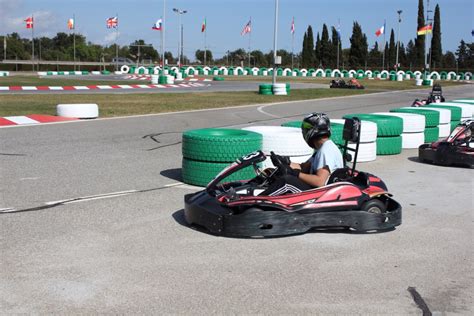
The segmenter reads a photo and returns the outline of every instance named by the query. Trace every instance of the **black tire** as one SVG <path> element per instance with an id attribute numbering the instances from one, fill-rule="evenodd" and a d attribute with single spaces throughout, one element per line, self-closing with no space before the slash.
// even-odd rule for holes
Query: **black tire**
<path id="1" fill-rule="evenodd" d="M 364 211 L 370 213 L 378 214 L 382 214 L 386 212 L 386 207 L 384 203 L 379 199 L 377 199 L 376 198 L 368 201 L 363 204 L 362 209 Z"/>

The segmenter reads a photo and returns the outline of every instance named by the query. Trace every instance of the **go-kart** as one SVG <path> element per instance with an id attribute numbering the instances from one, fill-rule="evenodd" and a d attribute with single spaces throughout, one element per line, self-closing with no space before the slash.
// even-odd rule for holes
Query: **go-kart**
<path id="1" fill-rule="evenodd" d="M 468 119 L 459 124 L 446 139 L 428 144 L 424 144 L 419 147 L 419 161 L 426 162 L 447 166 L 462 166 L 470 168 L 474 167 L 474 120 Z"/>
<path id="2" fill-rule="evenodd" d="M 219 174 L 207 186 L 205 190 L 185 196 L 184 218 L 188 224 L 202 227 L 212 234 L 233 237 L 273 237 L 305 233 L 312 229 L 332 229 L 341 228 L 364 232 L 391 230 L 401 224 L 402 208 L 390 195 L 384 182 L 376 176 L 355 170 L 360 136 L 360 121 L 355 118 L 346 120 L 343 133 L 344 141 L 344 167 L 333 172 L 325 186 L 297 193 L 293 193 L 276 196 L 261 196 L 262 192 L 281 175 L 279 170 L 283 169 L 280 161 L 276 162 L 275 169 L 260 170 L 258 165 L 267 158 L 263 152 L 258 151 L 238 159 Z M 254 166 L 257 176 L 251 180 L 219 184 L 221 180 L 233 173 L 250 166 Z M 345 163 L 352 159 L 347 150 L 356 152 L 351 169 Z M 348 147 L 349 141 L 357 144 L 354 150 Z"/>
<path id="3" fill-rule="evenodd" d="M 438 103 L 445 102 L 445 98 L 442 94 L 442 89 L 440 84 L 434 84 L 434 85 L 430 94 L 428 98 L 420 100 L 421 99 L 415 99 L 415 100 L 412 104 L 413 107 L 418 107 L 433 103 Z"/>
<path id="4" fill-rule="evenodd" d="M 365 89 L 365 87 L 361 84 L 360 84 L 358 80 L 354 79 L 352 79 L 347 82 L 346 82 L 342 79 L 339 79 L 335 80 L 331 80 L 330 84 L 330 88 L 336 88 L 355 89 Z"/>

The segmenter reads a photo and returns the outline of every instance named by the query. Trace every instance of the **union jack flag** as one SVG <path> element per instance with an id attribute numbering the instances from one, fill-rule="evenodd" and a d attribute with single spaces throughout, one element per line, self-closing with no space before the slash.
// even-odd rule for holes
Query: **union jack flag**
<path id="1" fill-rule="evenodd" d="M 112 18 L 108 18 L 106 21 L 107 28 L 117 28 L 118 26 L 118 17 L 110 17 Z"/>

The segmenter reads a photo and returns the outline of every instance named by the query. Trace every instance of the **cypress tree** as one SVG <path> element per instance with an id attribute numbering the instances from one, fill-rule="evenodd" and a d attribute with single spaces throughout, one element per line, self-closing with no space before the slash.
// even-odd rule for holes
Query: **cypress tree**
<path id="1" fill-rule="evenodd" d="M 314 46 L 314 42 L 313 31 L 311 26 L 308 26 L 307 35 L 307 42 L 308 62 L 308 66 L 306 67 L 313 67 L 315 63 Z"/>
<path id="2" fill-rule="evenodd" d="M 301 57 L 301 61 L 302 67 L 307 68 L 307 59 L 308 61 L 307 52 L 307 32 L 304 33 L 303 41 Z"/>
<path id="3" fill-rule="evenodd" d="M 417 37 L 415 41 L 416 51 L 416 62 L 417 66 L 423 66 L 424 69 L 425 55 L 425 35 L 417 35 Z M 424 9 L 424 7 L 423 0 L 419 0 L 418 11 L 417 26 L 417 30 L 425 26 Z"/>
<path id="4" fill-rule="evenodd" d="M 461 40 L 460 44 L 457 51 L 456 52 L 457 59 L 459 68 L 461 69 L 466 67 L 467 62 L 469 58 L 469 55 L 468 48 L 464 40 Z"/>
<path id="5" fill-rule="evenodd" d="M 329 40 L 329 36 L 328 29 L 325 23 L 323 26 L 321 38 L 321 42 L 320 61 L 324 68 L 330 67 L 329 66 L 331 53 L 332 51 L 331 43 Z"/>
<path id="6" fill-rule="evenodd" d="M 433 35 L 431 43 L 431 61 L 435 66 L 439 67 L 441 66 L 442 56 L 441 32 L 440 15 L 440 9 L 438 3 L 435 8 L 434 20 L 433 31 Z"/>
<path id="7" fill-rule="evenodd" d="M 335 27 L 334 26 L 331 28 L 332 36 L 331 34 L 332 42 L 332 50 L 330 58 L 330 65 L 332 68 L 336 68 L 337 66 L 337 61 L 338 45 L 339 47 L 339 55 L 341 55 L 341 49 L 339 36 L 337 31 Z M 341 59 L 341 56 L 338 57 Z"/>
<path id="8" fill-rule="evenodd" d="M 319 32 L 318 31 L 317 38 L 315 48 L 315 63 L 320 69 L 321 67 L 321 41 Z"/>
<path id="9" fill-rule="evenodd" d="M 357 67 L 364 66 L 366 61 L 367 55 L 367 47 L 368 49 L 367 39 L 366 35 L 362 33 L 361 27 L 358 22 L 354 22 L 353 27 L 353 31 L 352 35 L 350 39 L 351 45 L 349 53 L 349 63 L 351 67 Z"/>
<path id="10" fill-rule="evenodd" d="M 371 50 L 370 49 L 368 60 L 369 61 L 368 64 L 372 67 L 380 67 L 380 62 L 382 58 L 381 52 L 379 50 L 379 46 L 377 41 L 376 40 L 375 44 Z"/>
<path id="11" fill-rule="evenodd" d="M 392 27 L 391 31 L 389 43 L 388 56 L 386 56 L 387 63 L 389 68 L 391 68 L 395 65 L 396 57 L 396 48 L 395 37 L 393 28 Z"/>

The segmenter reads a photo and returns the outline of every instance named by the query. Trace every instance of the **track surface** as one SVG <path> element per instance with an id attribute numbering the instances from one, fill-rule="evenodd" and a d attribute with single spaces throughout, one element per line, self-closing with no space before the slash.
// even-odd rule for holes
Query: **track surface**
<path id="1" fill-rule="evenodd" d="M 184 226 L 182 212 L 184 194 L 194 192 L 196 188 L 180 184 L 181 132 L 187 129 L 217 126 L 245 126 L 260 120 L 259 124 L 278 125 L 284 121 L 298 119 L 308 112 L 325 111 L 333 118 L 340 118 L 344 113 L 385 111 L 398 106 L 409 105 L 415 97 L 424 97 L 426 92 L 407 91 L 324 100 L 138 117 L 0 129 L 0 208 L 10 208 L 24 212 L 0 214 L 1 234 L 0 310 L 5 314 L 18 313 L 94 314 L 98 313 L 137 314 L 421 314 L 420 310 L 407 288 L 413 287 L 431 311 L 469 315 L 474 313 L 473 304 L 473 170 L 441 167 L 417 163 L 417 150 L 404 150 L 401 156 L 378 157 L 376 162 L 361 164 L 358 168 L 381 176 L 403 208 L 404 223 L 397 230 L 381 234 L 358 234 L 334 232 L 316 232 L 288 238 L 264 239 L 230 239 L 211 236 Z M 444 88 L 447 99 L 473 96 L 471 86 Z M 68 204 L 53 204 L 57 201 L 106 194 L 114 195 L 76 200 Z"/>

